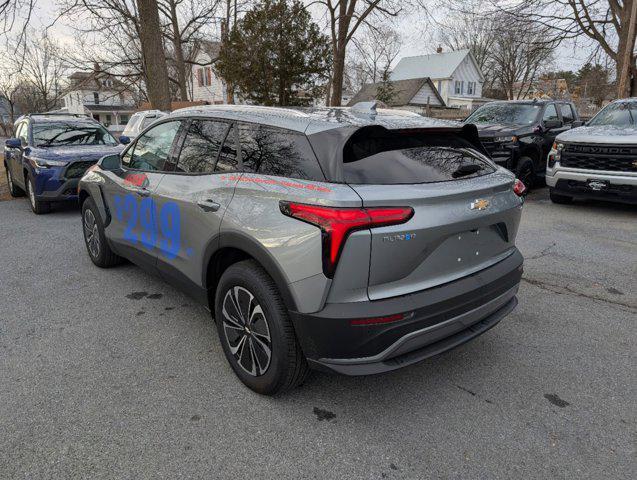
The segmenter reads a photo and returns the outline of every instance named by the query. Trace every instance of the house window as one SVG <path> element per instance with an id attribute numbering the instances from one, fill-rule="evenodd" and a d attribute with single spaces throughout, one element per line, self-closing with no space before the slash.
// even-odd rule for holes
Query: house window
<path id="1" fill-rule="evenodd" d="M 129 120 L 128 115 L 121 115 L 120 118 L 120 124 L 124 125 L 127 124 Z"/>
<path id="2" fill-rule="evenodd" d="M 475 82 L 469 81 L 471 82 L 468 82 L 467 94 L 472 95 L 474 95 L 476 92 L 475 88 L 476 84 L 476 82 Z"/>
<path id="3" fill-rule="evenodd" d="M 94 104 L 99 105 L 100 101 L 99 100 L 99 93 L 97 92 L 93 92 L 93 94 Z"/>
<path id="4" fill-rule="evenodd" d="M 198 68 L 196 73 L 198 85 L 199 87 L 208 86 L 212 86 L 212 71 L 211 67 L 204 67 L 202 68 Z"/>
<path id="5" fill-rule="evenodd" d="M 112 119 L 110 114 L 107 114 L 105 117 L 105 121 L 107 125 L 110 125 Z"/>
<path id="6" fill-rule="evenodd" d="M 457 80 L 454 83 L 454 93 L 458 95 L 462 93 L 462 82 Z"/>
<path id="7" fill-rule="evenodd" d="M 442 93 L 442 82 L 443 81 L 439 80 L 437 82 L 437 87 L 438 93 Z"/>

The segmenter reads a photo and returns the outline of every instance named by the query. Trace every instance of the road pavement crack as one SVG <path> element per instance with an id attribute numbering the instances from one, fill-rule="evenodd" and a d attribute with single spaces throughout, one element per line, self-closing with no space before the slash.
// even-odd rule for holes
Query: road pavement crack
<path id="1" fill-rule="evenodd" d="M 557 285 L 542 281 L 533 279 L 527 277 L 523 277 L 522 280 L 541 289 L 559 294 L 568 294 L 587 299 L 598 301 L 617 306 L 626 308 L 632 311 L 637 311 L 637 306 L 629 303 L 605 298 L 601 296 L 578 291 L 566 285 Z"/>

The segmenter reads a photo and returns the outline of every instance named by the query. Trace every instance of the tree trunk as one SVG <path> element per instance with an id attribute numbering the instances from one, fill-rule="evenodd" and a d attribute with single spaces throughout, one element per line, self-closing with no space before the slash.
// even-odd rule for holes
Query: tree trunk
<path id="1" fill-rule="evenodd" d="M 631 85 L 632 83 L 634 58 L 633 53 L 635 46 L 637 31 L 637 0 L 632 0 L 630 10 L 626 4 L 626 15 L 622 22 L 622 26 L 627 30 L 626 33 L 620 31 L 617 59 L 617 93 L 619 98 L 628 98 L 631 94 Z"/>
<path id="2" fill-rule="evenodd" d="M 169 112 L 171 105 L 168 72 L 162 41 L 159 18 L 159 13 L 156 0 L 137 0 L 140 29 L 140 41 L 142 49 L 143 67 L 148 96 L 152 108 Z"/>
<path id="3" fill-rule="evenodd" d="M 186 73 L 186 69 L 183 52 L 183 48 L 181 40 L 181 33 L 180 33 L 175 1 L 171 0 L 170 3 L 171 23 L 173 35 L 173 47 L 175 51 L 175 57 L 177 73 L 177 78 L 179 86 L 180 98 L 183 102 L 188 100 Z"/>
<path id="4" fill-rule="evenodd" d="M 232 7 L 231 0 L 226 0 L 226 14 L 225 21 L 223 21 L 221 29 L 222 29 L 221 35 L 222 39 L 222 44 L 228 41 L 230 33 L 230 22 L 232 18 Z M 224 80 L 225 86 L 225 92 L 226 100 L 227 104 L 234 104 L 234 86 L 229 82 Z M 236 0 L 234 0 L 234 25 L 236 25 L 237 17 L 237 9 Z"/>
<path id="5" fill-rule="evenodd" d="M 331 106 L 341 106 L 342 92 L 344 74 L 345 54 L 345 49 L 344 47 L 337 50 L 334 56 L 333 72 L 332 77 L 331 100 Z"/>

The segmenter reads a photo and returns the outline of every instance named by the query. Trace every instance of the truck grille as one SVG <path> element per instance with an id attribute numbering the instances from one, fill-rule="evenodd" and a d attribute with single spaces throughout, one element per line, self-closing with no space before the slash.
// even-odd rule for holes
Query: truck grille
<path id="1" fill-rule="evenodd" d="M 637 172 L 637 146 L 607 145 L 591 145 L 567 144 L 562 151 L 560 162 L 563 167 L 592 170 L 626 172 Z"/>
<path id="2" fill-rule="evenodd" d="M 506 162 L 510 158 L 511 154 L 511 150 L 505 146 L 506 144 L 502 142 L 497 142 L 492 138 L 480 138 L 481 142 L 483 146 L 488 153 L 494 161 L 499 162 Z"/>
<path id="3" fill-rule="evenodd" d="M 90 161 L 80 161 L 72 163 L 66 168 L 64 175 L 65 178 L 70 179 L 78 178 L 82 177 L 88 168 L 93 165 L 97 163 L 97 160 L 92 160 Z"/>

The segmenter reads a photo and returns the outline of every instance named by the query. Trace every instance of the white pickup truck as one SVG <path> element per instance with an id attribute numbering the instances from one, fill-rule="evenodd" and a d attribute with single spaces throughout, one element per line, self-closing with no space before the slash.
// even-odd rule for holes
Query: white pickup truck
<path id="1" fill-rule="evenodd" d="M 595 198 L 624 203 L 637 204 L 637 97 L 615 101 L 606 106 L 584 126 L 567 131 L 557 136 L 547 160 L 546 181 L 549 188 L 551 200 L 555 203 L 570 203 L 574 198 L 589 199 Z"/>

